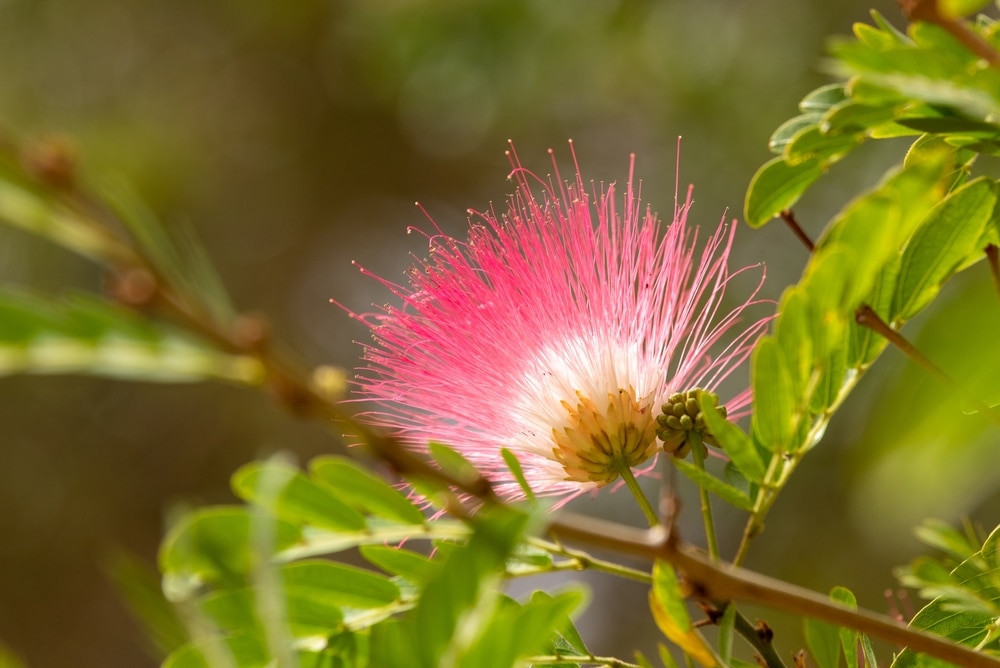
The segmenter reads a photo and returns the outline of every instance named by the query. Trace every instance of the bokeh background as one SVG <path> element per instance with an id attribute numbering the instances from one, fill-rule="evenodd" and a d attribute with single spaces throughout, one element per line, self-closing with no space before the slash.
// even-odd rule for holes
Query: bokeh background
<path id="1" fill-rule="evenodd" d="M 547 174 L 549 147 L 566 160 L 571 137 L 588 180 L 625 179 L 629 152 L 637 153 L 644 198 L 662 212 L 672 205 L 677 136 L 683 135 L 680 183 L 696 184 L 694 219 L 709 224 L 740 216 L 746 184 L 768 155 L 767 138 L 807 91 L 828 81 L 821 64 L 826 36 L 845 33 L 874 6 L 902 26 L 895 2 L 749 0 L 172 0 L 0 0 L 0 126 L 12 137 L 64 135 L 76 143 L 84 175 L 96 188 L 124 179 L 169 223 L 195 227 L 240 308 L 266 313 L 277 335 L 310 363 L 355 366 L 364 330 L 327 301 L 332 297 L 360 311 L 391 296 L 352 267 L 352 259 L 385 277 L 398 277 L 423 244 L 405 228 L 428 224 L 412 203 L 418 199 L 444 230 L 462 235 L 466 209 L 501 201 L 508 192 L 506 140 L 512 137 L 526 165 Z M 31 666 L 148 666 L 156 663 L 107 576 L 108 564 L 123 549 L 152 565 L 168 511 L 179 504 L 232 501 L 227 476 L 253 457 L 285 449 L 301 459 L 342 448 L 325 428 L 291 418 L 262 393 L 223 384 L 141 385 L 87 378 L 27 376 L 0 378 L 0 639 Z M 890 350 L 833 423 L 821 448 L 809 456 L 776 508 L 749 561 L 752 567 L 822 591 L 838 583 L 853 588 L 867 607 L 889 610 L 883 591 L 895 585 L 890 569 L 922 551 L 909 530 L 924 517 L 972 517 L 991 529 L 997 522 L 998 436 L 973 417 L 957 417 L 943 390 Z M 983 352 L 994 348 L 999 322 L 987 272 L 977 266 L 949 287 L 935 309 L 906 330 L 960 378 L 984 373 Z M 101 290 L 100 269 L 60 249 L 7 228 L 0 228 L 0 281 L 55 293 Z M 592 606 L 582 621 L 597 652 L 625 654 L 630 647 L 652 648 L 659 635 L 649 621 L 644 589 L 594 577 Z M 902 154 L 896 145 L 866 147 L 837 169 L 796 210 L 814 235 L 837 208 Z M 806 254 L 786 230 L 774 224 L 759 231 L 740 230 L 735 264 L 767 263 L 766 296 L 776 299 L 801 270 Z M 582 501 L 576 510 L 639 520 L 625 494 Z M 799 648 L 798 621 L 763 610 L 784 652 Z M 735 548 L 741 518 L 723 515 L 724 550 Z"/>

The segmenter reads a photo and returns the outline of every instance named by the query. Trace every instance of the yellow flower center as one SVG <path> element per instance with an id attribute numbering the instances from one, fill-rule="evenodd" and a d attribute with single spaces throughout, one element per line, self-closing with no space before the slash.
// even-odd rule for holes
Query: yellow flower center
<path id="1" fill-rule="evenodd" d="M 637 400 L 633 387 L 607 394 L 607 402 L 597 403 L 577 390 L 578 404 L 574 406 L 565 400 L 560 402 L 569 417 L 566 426 L 553 428 L 554 457 L 565 469 L 568 480 L 597 483 L 600 487 L 615 480 L 624 466 L 631 468 L 644 462 L 656 452 L 656 423 L 652 408 L 653 394 Z"/>

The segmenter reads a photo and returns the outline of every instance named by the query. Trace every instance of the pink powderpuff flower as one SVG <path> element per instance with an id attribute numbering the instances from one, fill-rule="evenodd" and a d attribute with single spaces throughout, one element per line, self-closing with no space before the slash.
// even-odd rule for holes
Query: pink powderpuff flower
<path id="1" fill-rule="evenodd" d="M 573 152 L 575 180 L 564 183 L 553 156 L 554 175 L 547 183 L 522 167 L 512 145 L 508 155 L 517 187 L 504 213 L 470 211 L 469 239 L 463 242 L 439 232 L 428 237 L 430 254 L 407 271 L 408 287 L 376 277 L 403 302 L 374 314 L 351 315 L 371 327 L 373 342 L 365 346 L 364 365 L 357 378 L 357 398 L 377 406 L 365 417 L 418 450 L 433 442 L 446 443 L 463 454 L 492 482 L 499 496 L 515 500 L 525 495 L 501 457 L 502 447 L 516 455 L 533 492 L 565 501 L 618 479 L 622 466 L 635 467 L 655 456 L 666 445 L 657 438 L 656 418 L 662 403 L 673 393 L 699 388 L 712 391 L 747 357 L 771 318 L 743 320 L 744 312 L 754 304 L 764 276 L 744 302 L 725 312 L 723 293 L 734 276 L 727 265 L 736 227 L 720 223 L 697 254 L 697 230 L 688 227 L 691 188 L 682 207 L 675 198 L 672 223 L 664 227 L 650 209 L 641 205 L 632 156 L 621 211 L 615 185 L 586 188 Z M 731 418 L 750 404 L 748 389 L 725 404 Z"/>

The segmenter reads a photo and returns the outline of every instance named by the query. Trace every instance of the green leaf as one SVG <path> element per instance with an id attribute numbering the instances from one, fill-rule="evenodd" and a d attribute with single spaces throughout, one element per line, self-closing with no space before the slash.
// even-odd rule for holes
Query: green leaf
<path id="1" fill-rule="evenodd" d="M 742 431 L 739 427 L 721 416 L 708 395 L 703 393 L 700 398 L 703 417 L 709 430 L 733 463 L 746 478 L 752 482 L 758 483 L 762 482 L 765 472 L 765 468 L 762 460 L 749 436 Z"/>
<path id="2" fill-rule="evenodd" d="M 767 336 L 760 339 L 752 356 L 751 381 L 755 398 L 752 425 L 753 431 L 767 449 L 773 452 L 784 452 L 790 445 L 796 422 L 795 407 L 796 401 L 792 389 L 792 385 L 784 354 L 773 337 Z"/>
<path id="3" fill-rule="evenodd" d="M 230 355 L 171 326 L 146 320 L 115 304 L 84 295 L 55 299 L 24 291 L 0 290 L 0 376 L 17 373 L 82 374 L 155 382 L 187 382 L 206 379 L 223 379 L 252 384 L 258 384 L 264 375 L 260 362 L 250 357 Z"/>
<path id="4" fill-rule="evenodd" d="M 842 626 L 838 631 L 844 656 L 846 660 L 847 668 L 858 668 L 858 652 L 859 632 Z M 856 598 L 852 592 L 846 588 L 838 586 L 831 591 L 830 597 L 832 602 L 840 604 L 853 610 L 856 610 L 857 604 Z"/>
<path id="5" fill-rule="evenodd" d="M 256 519 L 248 508 L 220 506 L 198 510 L 184 518 L 168 532 L 160 548 L 159 565 L 164 578 L 163 589 L 169 600 L 176 601 L 183 600 L 195 593 L 203 583 L 230 583 L 241 584 L 257 558 L 250 546 Z M 274 553 L 300 542 L 301 534 L 297 527 L 279 519 L 269 519 L 274 540 Z"/>
<path id="6" fill-rule="evenodd" d="M 500 452 L 503 459 L 508 468 L 514 476 L 526 499 L 533 502 L 536 498 L 525 476 L 523 470 L 519 461 L 514 453 L 507 448 L 501 448 Z"/>
<path id="7" fill-rule="evenodd" d="M 910 241 L 903 254 L 890 317 L 892 321 L 905 321 L 914 315 L 936 295 L 944 281 L 974 254 L 980 251 L 976 246 L 986 226 L 992 219 L 997 199 L 997 184 L 983 176 L 952 192 L 929 213 L 927 219 Z"/>
<path id="8" fill-rule="evenodd" d="M 818 159 L 808 160 L 791 165 L 780 157 L 771 160 L 757 170 L 749 186 L 745 202 L 745 220 L 752 227 L 761 227 L 783 210 L 791 207 L 814 181 L 823 173 L 825 167 Z"/>
<path id="9" fill-rule="evenodd" d="M 887 123 L 897 120 L 899 103 L 889 103 L 875 104 L 859 102 L 855 100 L 846 100 L 829 109 L 823 116 L 819 126 L 823 132 L 835 132 L 866 133 Z M 861 141 L 860 136 L 857 141 Z"/>
<path id="10" fill-rule="evenodd" d="M 735 605 L 731 603 L 726 605 L 722 616 L 719 622 L 718 640 L 719 652 L 720 657 L 724 665 L 730 665 L 732 657 L 736 614 L 737 610 Z"/>
<path id="11" fill-rule="evenodd" d="M 569 591 L 553 596 L 536 591 L 528 603 L 522 606 L 506 598 L 489 622 L 480 632 L 475 642 L 462 656 L 458 666 L 514 666 L 518 659 L 541 652 L 569 618 L 570 614 L 582 603 L 583 597 L 579 591 Z"/>
<path id="12" fill-rule="evenodd" d="M 324 593 L 306 589 L 286 589 L 281 590 L 280 619 L 282 630 L 290 639 L 314 639 L 318 637 L 327 638 L 343 632 L 344 616 L 339 606 L 330 601 Z M 259 590 L 244 589 L 224 590 L 205 597 L 198 604 L 198 608 L 207 620 L 211 621 L 220 635 L 239 633 L 264 637 L 265 633 L 260 618 L 261 606 L 268 604 L 255 600 L 255 594 L 260 594 Z"/>
<path id="13" fill-rule="evenodd" d="M 814 126 L 801 129 L 785 146 L 783 155 L 788 164 L 795 164 L 802 161 L 820 160 L 829 163 L 839 160 L 863 142 L 865 136 L 856 132 L 828 132 L 824 129 Z"/>
<path id="14" fill-rule="evenodd" d="M 965 48 L 940 27 L 923 22 L 918 22 L 911 25 L 912 43 L 901 43 L 887 33 L 881 43 L 865 39 L 860 41 L 838 40 L 833 42 L 830 49 L 836 60 L 835 68 L 841 75 L 858 76 L 869 82 L 883 86 L 904 96 L 931 104 L 941 105 L 972 118 L 995 116 L 1000 105 L 1000 73 L 976 65 L 977 57 Z"/>
<path id="15" fill-rule="evenodd" d="M 710 491 L 729 504 L 742 510 L 750 510 L 753 506 L 753 501 L 745 492 L 715 477 L 683 459 L 674 459 L 673 463 L 679 471 L 698 485 Z"/>
<path id="16" fill-rule="evenodd" d="M 571 616 L 572 610 L 565 613 L 561 618 L 554 623 L 553 627 L 558 630 L 559 636 L 569 649 L 579 654 L 586 655 L 590 655 L 591 653 L 572 620 Z M 542 591 L 534 591 L 531 596 L 531 600 L 542 599 L 552 599 L 551 595 Z M 583 592 L 579 590 L 574 590 L 575 594 L 582 596 Z M 581 597 L 580 602 L 577 607 L 581 606 L 585 603 Z"/>
<path id="17" fill-rule="evenodd" d="M 498 588 L 505 565 L 528 524 L 529 516 L 510 507 L 498 506 L 479 512 L 473 534 L 465 545 L 455 547 L 447 556 L 438 575 L 427 584 L 413 614 L 414 636 L 419 641 L 412 649 L 409 665 L 437 668 L 446 654 L 461 652 L 461 641 L 476 631 L 468 626 L 474 619 L 484 623 L 489 619 L 499 600 Z M 462 625 L 462 637 L 456 638 L 460 622 Z"/>
<path id="18" fill-rule="evenodd" d="M 934 117 L 904 117 L 896 119 L 897 124 L 925 133 L 950 133 L 968 136 L 980 136 L 988 138 L 996 137 L 1000 130 L 1000 126 L 992 123 L 959 117 L 949 116 L 945 117 L 938 116 Z"/>
<path id="19" fill-rule="evenodd" d="M 380 545 L 366 545 L 359 548 L 362 557 L 385 572 L 402 577 L 415 584 L 422 585 L 432 579 L 439 572 L 440 564 L 419 553 L 399 547 L 391 547 Z"/>
<path id="20" fill-rule="evenodd" d="M 187 645 L 174 653 L 162 664 L 161 668 L 217 668 L 221 666 L 231 666 L 235 668 L 264 668 L 269 665 L 270 658 L 262 638 L 254 634 L 241 634 L 222 638 L 215 638 L 196 644 Z"/>
<path id="21" fill-rule="evenodd" d="M 325 487 L 313 482 L 293 466 L 274 461 L 264 462 L 253 462 L 242 467 L 232 476 L 232 486 L 235 494 L 246 501 L 257 504 L 282 519 L 295 524 L 301 523 L 337 531 L 359 532 L 367 529 L 367 523 L 362 515 L 339 499 Z"/>
<path id="22" fill-rule="evenodd" d="M 827 623 L 808 617 L 803 620 L 806 643 L 813 659 L 819 668 L 839 668 L 840 639 L 837 627 Z"/>
<path id="23" fill-rule="evenodd" d="M 372 627 L 370 646 L 369 667 L 376 668 L 382 666 L 410 666 L 415 665 L 417 660 L 414 653 L 418 643 L 416 634 L 412 624 L 405 624 L 396 619 L 387 619 Z"/>
<path id="24" fill-rule="evenodd" d="M 471 482 L 475 481 L 478 477 L 478 473 L 474 466 L 457 450 L 441 443 L 431 442 L 428 447 L 431 456 L 441 469 L 456 479 Z"/>
<path id="25" fill-rule="evenodd" d="M 419 508 L 396 489 L 351 460 L 341 457 L 326 456 L 314 458 L 309 466 L 312 477 L 325 489 L 345 503 L 382 518 L 406 524 L 422 525 L 426 518 Z"/>
<path id="26" fill-rule="evenodd" d="M 772 152 L 782 154 L 785 148 L 799 132 L 807 128 L 817 128 L 822 114 L 816 113 L 805 113 L 788 120 L 781 124 L 774 132 L 769 140 L 768 147 Z"/>
<path id="27" fill-rule="evenodd" d="M 820 87 L 814 90 L 801 100 L 799 104 L 799 110 L 804 114 L 815 112 L 823 113 L 832 107 L 846 100 L 847 96 L 846 90 L 844 84 L 840 83 L 831 83 Z"/>
<path id="28" fill-rule="evenodd" d="M 916 614 L 910 623 L 910 627 L 931 632 L 967 646 L 996 651 L 998 645 L 995 633 L 995 621 L 1000 611 L 1000 582 L 996 579 L 999 567 L 997 547 L 1000 542 L 1000 527 L 988 537 L 979 553 L 963 562 L 948 574 L 931 560 L 918 560 L 916 568 L 909 571 L 915 582 L 927 585 L 930 592 L 939 592 L 938 596 Z M 922 668 L 928 665 L 921 655 L 907 649 L 896 657 L 891 668 Z"/>
<path id="29" fill-rule="evenodd" d="M 398 601 L 400 597 L 400 590 L 393 582 L 383 576 L 367 570 L 327 560 L 306 560 L 283 565 L 280 570 L 281 578 L 285 589 L 332 606 L 365 609 L 382 607 Z"/>

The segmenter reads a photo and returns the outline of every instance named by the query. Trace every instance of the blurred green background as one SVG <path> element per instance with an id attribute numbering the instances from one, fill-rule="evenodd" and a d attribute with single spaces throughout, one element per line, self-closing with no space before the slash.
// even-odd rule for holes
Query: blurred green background
<path id="1" fill-rule="evenodd" d="M 506 140 L 513 138 L 525 165 L 545 174 L 550 146 L 567 160 L 566 139 L 573 138 L 586 179 L 624 179 L 630 151 L 637 153 L 644 198 L 662 212 L 672 207 L 676 138 L 683 134 L 681 184 L 696 184 L 693 220 L 709 225 L 740 215 L 746 184 L 768 155 L 767 138 L 806 92 L 828 80 L 821 68 L 824 39 L 866 19 L 872 2 L 551 0 L 293 0 L 88 0 L 0 0 L 0 128 L 16 137 L 66 135 L 77 144 L 85 176 L 96 188 L 125 179 L 169 223 L 189 223 L 198 231 L 240 308 L 267 313 L 277 335 L 310 362 L 354 367 L 365 330 L 328 302 L 332 296 L 357 311 L 390 298 L 379 283 L 360 277 L 351 260 L 393 279 L 425 248 L 405 228 L 428 224 L 412 203 L 419 199 L 443 229 L 461 236 L 467 207 L 483 208 L 508 194 Z M 0 379 L 0 638 L 32 666 L 144 666 L 156 663 L 106 576 L 110 559 L 122 547 L 152 563 L 168 511 L 179 503 L 232 502 L 227 476 L 248 459 L 283 448 L 303 459 L 340 448 L 324 428 L 292 419 L 263 394 L 227 385 L 139 385 L 83 378 L 12 377 Z M 751 554 L 750 566 L 817 589 L 847 584 L 869 608 L 888 610 L 882 591 L 894 585 L 889 569 L 920 552 L 909 528 L 928 514 L 952 520 L 969 512 L 992 528 L 997 507 L 996 431 L 961 413 L 927 377 L 890 350 L 831 426 L 826 442 L 804 463 Z M 996 348 L 996 298 L 983 267 L 975 267 L 945 292 L 938 307 L 906 330 L 963 379 L 984 373 L 981 360 L 967 351 Z M 90 263 L 16 231 L 0 227 L 0 281 L 52 292 L 101 290 L 102 273 Z M 608 654 L 653 647 L 659 636 L 649 619 L 644 588 L 594 577 L 594 600 L 582 623 L 595 651 Z M 868 147 L 839 167 L 796 210 L 814 236 L 839 206 L 901 155 L 902 144 Z M 785 229 L 775 225 L 738 234 L 735 265 L 767 262 L 766 296 L 776 299 L 804 266 L 805 252 Z M 575 508 L 608 516 L 637 516 L 626 495 L 604 494 Z M 797 622 L 767 611 L 783 651 L 798 649 Z M 735 547 L 741 518 L 723 514 L 724 551 Z M 902 26 L 893 0 L 873 5 Z M 696 539 L 698 522 L 690 502 L 685 531 Z"/>

